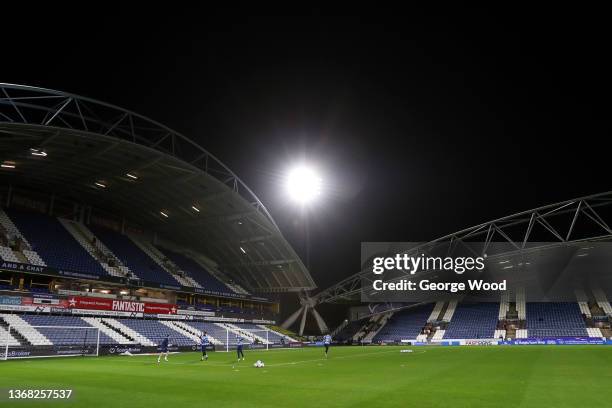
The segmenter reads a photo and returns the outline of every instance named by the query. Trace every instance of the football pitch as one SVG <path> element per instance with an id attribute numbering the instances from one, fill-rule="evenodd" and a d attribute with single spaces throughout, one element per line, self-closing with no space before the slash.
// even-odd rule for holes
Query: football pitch
<path id="1" fill-rule="evenodd" d="M 229 407 L 536 407 L 602 407 L 612 405 L 612 348 L 603 346 L 412 347 L 332 347 L 329 360 L 324 360 L 322 348 L 261 351 L 245 351 L 247 361 L 236 363 L 234 353 L 212 352 L 208 361 L 201 362 L 199 353 L 170 354 L 169 361 L 158 365 L 155 356 L 78 357 L 0 361 L 0 406 L 29 407 L 61 406 L 74 407 L 144 407 L 148 408 Z M 73 397 L 68 401 L 8 400 L 8 389 L 73 389 Z M 255 369 L 252 364 L 258 359 L 264 360 L 265 368 Z M 404 349 L 412 349 L 412 353 L 400 353 Z"/>

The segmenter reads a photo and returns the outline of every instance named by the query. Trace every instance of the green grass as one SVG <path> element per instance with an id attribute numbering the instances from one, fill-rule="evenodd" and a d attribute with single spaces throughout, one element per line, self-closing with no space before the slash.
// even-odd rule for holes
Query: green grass
<path id="1" fill-rule="evenodd" d="M 31 407 L 35 406 L 184 408 L 191 407 L 373 407 L 556 407 L 603 407 L 612 405 L 612 348 L 604 346 L 518 346 L 514 347 L 413 347 L 414 353 L 401 353 L 399 347 L 333 347 L 328 360 L 322 359 L 322 348 L 246 352 L 247 360 L 234 366 L 233 353 L 210 353 L 210 361 L 200 362 L 198 353 L 171 354 L 169 362 L 157 365 L 155 356 L 33 359 L 0 362 L 0 406 Z M 10 402 L 5 399 L 7 388 L 74 389 L 74 399 L 70 402 Z M 252 363 L 261 358 L 267 365 L 262 369 L 254 369 Z"/>

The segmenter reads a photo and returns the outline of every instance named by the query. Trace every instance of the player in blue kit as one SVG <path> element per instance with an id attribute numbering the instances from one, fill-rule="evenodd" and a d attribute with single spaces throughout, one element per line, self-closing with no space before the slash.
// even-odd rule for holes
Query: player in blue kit
<path id="1" fill-rule="evenodd" d="M 206 351 L 206 347 L 210 344 L 210 340 L 208 336 L 206 331 L 204 331 L 201 336 L 200 338 L 200 342 L 202 354 L 201 361 L 207 360 L 208 356 Z"/>
<path id="2" fill-rule="evenodd" d="M 160 363 L 162 355 L 165 354 L 164 360 L 168 362 L 168 353 L 169 341 L 169 337 L 167 334 L 164 339 L 162 341 L 160 345 L 160 351 L 157 362 Z"/>
<path id="3" fill-rule="evenodd" d="M 237 357 L 239 362 L 242 356 L 242 358 L 243 362 L 245 359 L 243 351 L 243 339 L 241 335 L 236 335 L 237 351 Z"/>
<path id="4" fill-rule="evenodd" d="M 328 353 L 330 345 L 332 341 L 332 339 L 331 335 L 327 334 L 324 336 L 323 343 L 325 347 L 325 357 L 328 358 Z"/>

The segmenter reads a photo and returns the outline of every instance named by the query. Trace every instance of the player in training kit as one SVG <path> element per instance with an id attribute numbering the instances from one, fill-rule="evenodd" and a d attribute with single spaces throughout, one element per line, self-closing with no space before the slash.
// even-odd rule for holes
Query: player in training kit
<path id="1" fill-rule="evenodd" d="M 243 361 L 245 360 L 243 350 L 243 339 L 241 335 L 237 335 L 236 337 L 237 345 L 237 355 L 238 361 L 240 361 L 241 356 Z"/>
<path id="2" fill-rule="evenodd" d="M 160 351 L 157 362 L 160 363 L 162 355 L 165 354 L 164 360 L 168 362 L 168 353 L 169 341 L 169 337 L 167 334 L 166 336 L 162 341 L 160 345 Z"/>
<path id="3" fill-rule="evenodd" d="M 207 360 L 208 356 L 206 351 L 206 347 L 209 345 L 210 341 L 209 339 L 206 331 L 204 331 L 200 339 L 201 348 L 202 354 L 201 361 Z"/>
<path id="4" fill-rule="evenodd" d="M 323 343 L 325 347 L 325 356 L 327 359 L 329 349 L 332 339 L 330 335 L 328 334 L 327 334 L 324 336 Z"/>

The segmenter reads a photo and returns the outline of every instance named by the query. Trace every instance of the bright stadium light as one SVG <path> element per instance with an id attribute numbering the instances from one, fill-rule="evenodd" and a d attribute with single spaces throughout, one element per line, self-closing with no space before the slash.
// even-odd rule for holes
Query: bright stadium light
<path id="1" fill-rule="evenodd" d="M 30 148 L 30 152 L 32 156 L 46 157 L 47 155 L 47 153 L 43 150 L 35 148 Z"/>
<path id="2" fill-rule="evenodd" d="M 306 205 L 314 201 L 321 194 L 322 180 L 317 172 L 313 168 L 303 165 L 294 168 L 289 172 L 286 183 L 287 191 L 290 199 L 302 205 Z"/>

